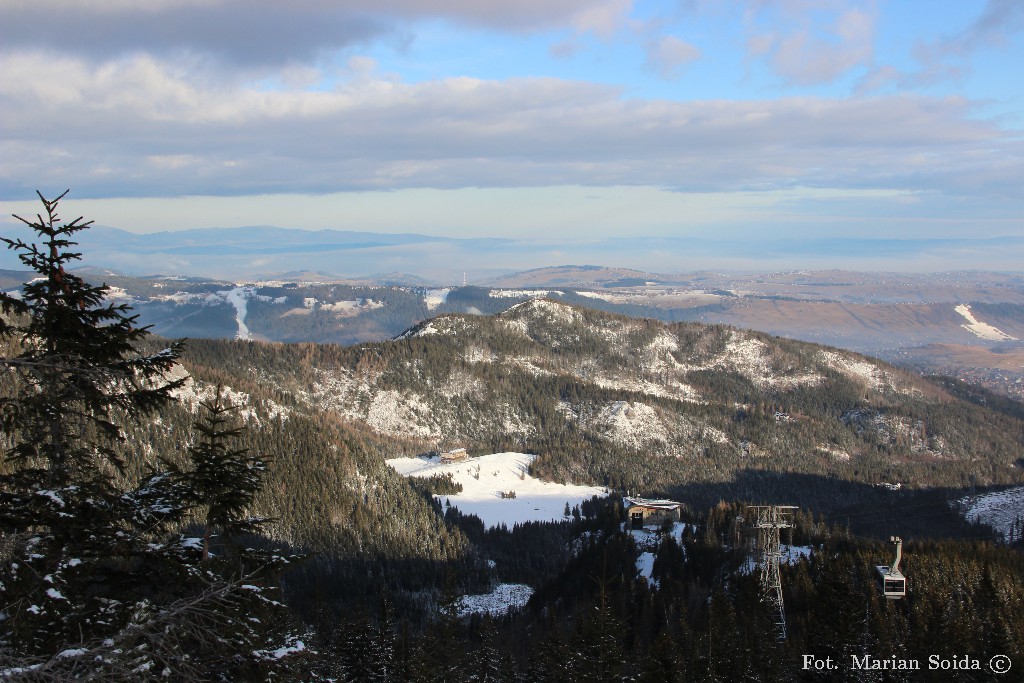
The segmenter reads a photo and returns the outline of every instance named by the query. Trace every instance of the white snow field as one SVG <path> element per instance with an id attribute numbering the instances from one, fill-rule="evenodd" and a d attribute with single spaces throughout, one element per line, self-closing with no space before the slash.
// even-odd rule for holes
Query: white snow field
<path id="1" fill-rule="evenodd" d="M 600 487 L 552 483 L 533 478 L 527 471 L 536 456 L 522 453 L 506 452 L 470 458 L 461 462 L 441 464 L 439 458 L 399 458 L 387 460 L 387 464 L 403 476 L 426 477 L 437 474 L 451 473 L 454 480 L 463 485 L 463 491 L 455 495 L 435 497 L 443 503 L 447 500 L 464 514 L 473 514 L 479 517 L 488 528 L 504 524 L 510 528 L 515 524 L 530 521 L 562 520 L 566 503 L 570 508 L 594 496 L 607 496 L 607 490 Z M 507 494 L 514 491 L 515 497 L 501 498 L 502 491 Z"/>
<path id="2" fill-rule="evenodd" d="M 522 608 L 528 602 L 534 591 L 531 586 L 520 584 L 500 584 L 489 594 L 461 596 L 457 609 L 460 617 L 475 613 L 484 613 L 496 616 L 505 614 L 512 609 Z"/>
<path id="3" fill-rule="evenodd" d="M 989 525 L 997 532 L 1001 534 L 1005 540 L 1009 540 L 1010 528 L 1019 520 L 1024 520 L 1024 486 L 1020 486 L 1001 491 L 966 497 L 957 501 L 962 507 L 965 520 Z"/>
<path id="4" fill-rule="evenodd" d="M 955 311 L 965 318 L 969 322 L 960 326 L 966 329 L 979 338 L 994 341 L 1020 341 L 1015 338 L 988 324 L 977 320 L 971 311 L 970 306 L 962 304 L 956 307 Z"/>

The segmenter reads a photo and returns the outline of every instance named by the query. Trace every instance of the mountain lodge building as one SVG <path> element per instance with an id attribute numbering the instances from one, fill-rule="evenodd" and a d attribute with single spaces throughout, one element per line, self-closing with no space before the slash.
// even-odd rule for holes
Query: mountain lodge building
<path id="1" fill-rule="evenodd" d="M 623 500 L 629 528 L 638 530 L 648 526 L 660 526 L 667 521 L 673 523 L 680 520 L 682 504 L 678 502 L 669 500 L 654 500 L 639 498 L 624 498 Z"/>

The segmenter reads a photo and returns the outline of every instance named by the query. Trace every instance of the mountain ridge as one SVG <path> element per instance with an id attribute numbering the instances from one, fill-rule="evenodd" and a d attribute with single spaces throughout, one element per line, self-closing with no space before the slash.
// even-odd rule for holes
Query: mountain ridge
<path id="1" fill-rule="evenodd" d="M 1020 482 L 1019 441 L 1024 435 L 1020 422 L 956 399 L 943 388 L 896 367 L 846 351 L 724 326 L 639 320 L 534 298 L 492 317 L 449 314 L 424 321 L 393 340 L 348 347 L 318 346 L 284 347 L 280 362 L 258 362 L 260 380 L 304 403 L 367 426 L 383 437 L 400 440 L 425 451 L 461 445 L 477 452 L 511 450 L 539 453 L 535 470 L 557 481 L 584 481 L 624 489 L 664 490 L 687 482 L 726 479 L 746 468 L 836 476 L 865 483 L 898 482 L 913 486 Z"/>

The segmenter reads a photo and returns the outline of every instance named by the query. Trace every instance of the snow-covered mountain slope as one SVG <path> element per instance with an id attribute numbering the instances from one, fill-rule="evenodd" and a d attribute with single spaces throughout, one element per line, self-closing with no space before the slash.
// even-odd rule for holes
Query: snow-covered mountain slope
<path id="1" fill-rule="evenodd" d="M 387 464 L 401 474 L 407 476 L 425 477 L 450 474 L 455 482 L 463 486 L 462 493 L 435 496 L 440 500 L 457 508 L 463 513 L 476 515 L 489 527 L 503 524 L 510 529 L 514 524 L 532 521 L 559 521 L 563 519 L 565 506 L 573 507 L 594 496 L 604 497 L 608 491 L 601 487 L 560 484 L 540 480 L 529 475 L 529 468 L 536 456 L 527 454 L 508 452 L 480 456 L 453 463 L 441 463 L 439 458 L 400 458 L 386 460 Z"/>
<path id="2" fill-rule="evenodd" d="M 634 319 L 536 297 L 493 316 L 447 314 L 422 322 L 390 341 L 343 348 L 332 346 L 246 346 L 247 361 L 234 370 L 282 393 L 281 405 L 296 405 L 313 414 L 325 410 L 368 427 L 382 437 L 401 440 L 414 453 L 463 446 L 474 452 L 525 451 L 540 455 L 532 467 L 546 478 L 617 485 L 624 467 L 647 486 L 702 479 L 750 467 L 810 472 L 871 481 L 958 484 L 973 474 L 980 483 L 1019 482 L 1020 421 L 953 398 L 946 390 L 906 371 L 854 353 L 723 326 Z"/>
<path id="3" fill-rule="evenodd" d="M 969 521 L 976 522 L 990 526 L 1006 540 L 1019 540 L 1024 532 L 1024 486 L 968 497 L 957 501 L 964 516 Z"/>

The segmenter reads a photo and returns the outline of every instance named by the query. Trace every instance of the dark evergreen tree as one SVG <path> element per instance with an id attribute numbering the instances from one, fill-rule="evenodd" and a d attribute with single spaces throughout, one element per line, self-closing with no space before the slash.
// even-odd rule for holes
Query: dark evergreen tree
<path id="1" fill-rule="evenodd" d="M 117 487 L 114 475 L 124 466 L 114 447 L 124 437 L 118 421 L 136 418 L 167 402 L 177 383 L 162 379 L 175 362 L 180 348 L 174 345 L 152 356 L 139 353 L 135 347 L 147 334 L 124 305 L 107 301 L 108 288 L 91 286 L 66 270 L 78 257 L 71 237 L 91 224 L 79 218 L 64 224 L 56 213 L 61 196 L 51 201 L 40 196 L 45 210 L 34 222 L 16 217 L 36 232 L 40 244 L 2 238 L 38 276 L 23 287 L 20 299 L 0 292 L 4 317 L 0 331 L 12 353 L 0 361 L 10 372 L 10 392 L 0 397 L 0 425 L 8 442 L 6 472 L 0 479 L 0 526 L 7 540 L 0 583 L 6 601 L 21 600 L 34 608 L 16 611 L 0 625 L 9 643 L 25 655 L 44 658 L 58 647 L 81 640 L 83 634 L 102 635 L 98 625 L 116 622 L 98 614 L 112 609 L 109 602 L 118 584 L 137 584 L 140 569 L 148 563 L 141 541 L 149 532 L 163 530 L 182 513 L 180 504 L 168 498 L 164 478 L 152 477 L 133 492 Z"/>
<path id="2" fill-rule="evenodd" d="M 90 224 L 79 218 L 64 224 L 57 215 L 58 201 L 41 197 L 45 211 L 34 221 L 21 220 L 35 231 L 41 243 L 2 239 L 38 277 L 24 286 L 20 298 L 1 293 L 0 341 L 7 350 L 0 363 L 6 370 L 0 402 L 0 424 L 6 449 L 0 484 L 0 603 L 5 606 L 0 632 L 4 670 L 47 680 L 122 680 L 223 678 L 273 670 L 284 654 L 301 649 L 296 642 L 290 649 L 255 623 L 280 624 L 283 619 L 261 621 L 276 602 L 256 582 L 199 567 L 196 551 L 169 532 L 186 514 L 189 504 L 168 473 L 153 472 L 134 482 L 119 452 L 131 452 L 133 445 L 125 442 L 123 427 L 168 402 L 182 382 L 165 378 L 176 362 L 180 348 L 177 344 L 151 355 L 138 351 L 147 334 L 124 304 L 109 303 L 107 286 L 91 286 L 66 269 L 79 258 L 71 238 Z"/>
<path id="3" fill-rule="evenodd" d="M 200 434 L 200 440 L 189 448 L 191 470 L 179 474 L 185 496 L 198 512 L 203 525 L 202 560 L 208 559 L 211 538 L 215 530 L 219 530 L 223 540 L 227 541 L 234 535 L 257 532 L 267 520 L 247 514 L 262 484 L 262 477 L 267 469 L 266 461 L 243 448 L 234 448 L 231 443 L 242 434 L 243 429 L 230 423 L 229 416 L 237 407 L 228 404 L 222 395 L 222 387 L 218 384 L 214 399 L 201 404 L 205 414 L 194 426 Z"/>

